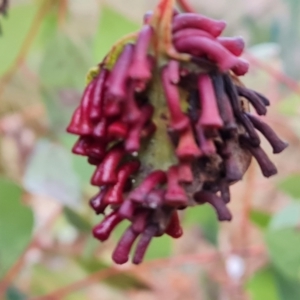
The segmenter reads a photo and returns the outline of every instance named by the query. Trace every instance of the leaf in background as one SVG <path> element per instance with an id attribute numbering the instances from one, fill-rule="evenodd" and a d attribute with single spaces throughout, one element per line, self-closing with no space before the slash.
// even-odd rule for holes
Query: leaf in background
<path id="1" fill-rule="evenodd" d="M 102 61 L 102 60 L 111 48 L 113 44 L 119 40 L 122 37 L 127 34 L 135 31 L 139 29 L 141 25 L 135 23 L 130 20 L 112 9 L 107 7 L 108 6 L 103 6 L 97 32 L 96 37 L 94 41 L 94 56 L 97 62 Z"/>
<path id="2" fill-rule="evenodd" d="M 298 174 L 294 174 L 287 177 L 282 181 L 278 184 L 278 188 L 290 196 L 295 199 L 299 199 L 300 201 L 300 183 L 299 185 L 300 179 L 300 175 Z"/>
<path id="3" fill-rule="evenodd" d="M 271 220 L 271 215 L 265 212 L 258 210 L 252 209 L 250 213 L 250 218 L 251 222 L 258 226 L 259 228 L 263 229 L 267 228 Z"/>
<path id="4" fill-rule="evenodd" d="M 280 113 L 289 116 L 295 116 L 299 114 L 300 100 L 299 95 L 297 94 L 291 94 L 287 98 L 281 99 L 284 101 L 280 101 L 277 105 L 277 108 Z"/>
<path id="5" fill-rule="evenodd" d="M 292 280 L 284 276 L 274 268 L 274 274 L 277 287 L 280 296 L 280 300 L 299 300 L 300 298 L 300 280 Z M 270 298 L 265 298 L 268 299 L 272 299 Z"/>
<path id="6" fill-rule="evenodd" d="M 33 266 L 31 270 L 31 274 L 30 291 L 31 295 L 30 299 L 40 296 L 45 295 L 58 289 L 59 288 L 64 287 L 82 279 L 85 278 L 86 274 L 78 265 L 74 260 L 66 259 L 61 256 L 54 258 L 48 257 L 48 264 L 37 264 Z M 66 299 L 79 300 L 86 299 L 85 295 L 79 291 L 67 297 L 62 298 L 68 300 Z"/>
<path id="7" fill-rule="evenodd" d="M 145 255 L 145 260 L 151 260 L 161 258 L 165 258 L 170 257 L 170 256 L 172 252 L 172 238 L 166 235 L 164 235 L 158 238 L 153 238 L 149 246 Z"/>
<path id="8" fill-rule="evenodd" d="M 4 33 L 1 37 L 0 58 L 0 76 L 4 74 L 13 63 L 17 56 L 20 50 L 20 48 L 25 38 L 38 7 L 38 5 L 33 3 L 29 4 L 17 5 L 9 9 L 9 17 L 1 20 L 1 26 Z"/>
<path id="9" fill-rule="evenodd" d="M 21 292 L 21 291 L 16 288 L 12 286 L 10 286 L 6 291 L 6 300 L 26 300 L 27 298 L 27 296 Z"/>
<path id="10" fill-rule="evenodd" d="M 276 286 L 275 278 L 274 275 L 273 270 L 271 267 L 267 267 L 263 269 L 262 269 L 255 273 L 253 277 L 249 280 L 246 286 L 246 290 L 249 292 L 251 296 L 251 300 L 260 300 L 264 299 L 269 300 L 280 300 Z M 290 298 L 287 298 L 283 300 L 290 300 Z"/>
<path id="11" fill-rule="evenodd" d="M 105 283 L 111 286 L 112 287 L 122 290 L 137 289 L 149 289 L 149 287 L 143 280 L 138 278 L 137 276 L 129 274 L 122 273 L 110 277 L 101 281 L 101 283 Z M 90 274 L 103 270 L 108 269 L 109 265 L 99 260 L 92 257 L 88 259 L 78 259 L 77 261 L 82 268 L 89 274 Z"/>
<path id="12" fill-rule="evenodd" d="M 300 224 L 300 204 L 298 203 L 292 203 L 274 215 L 268 227 L 272 230 L 287 228 L 296 227 Z"/>
<path id="13" fill-rule="evenodd" d="M 33 214 L 30 208 L 22 204 L 21 199 L 22 191 L 20 187 L 14 183 L 0 178 L 0 267 L 0 278 L 9 270 L 26 248 L 30 241 L 32 233 L 34 220 L 33 219 Z"/>
<path id="14" fill-rule="evenodd" d="M 269 229 L 266 234 L 265 238 L 271 260 L 276 268 L 286 276 L 290 278 L 299 279 L 300 277 L 300 253 L 299 249 L 300 241 L 300 231 L 295 228 L 288 228 L 284 229 L 276 230 Z"/>
<path id="15" fill-rule="evenodd" d="M 81 197 L 80 181 L 72 166 L 72 162 L 71 153 L 59 145 L 51 142 L 48 140 L 44 139 L 37 142 L 28 162 L 23 181 L 26 189 L 35 194 L 41 194 L 52 197 L 61 203 L 70 206 L 76 206 L 80 203 Z"/>
<path id="16" fill-rule="evenodd" d="M 70 88 L 84 89 L 85 81 L 85 75 L 92 64 L 91 59 L 91 54 L 87 45 L 85 45 L 83 41 L 76 43 L 68 36 L 61 31 L 57 31 L 55 35 L 48 41 L 40 69 L 40 76 L 42 83 L 46 86 L 56 90 Z"/>
<path id="17" fill-rule="evenodd" d="M 76 155 L 72 155 L 72 160 L 74 169 L 79 177 L 82 183 L 83 184 L 90 185 L 90 179 L 96 167 L 91 165 L 87 162 L 87 158 L 85 157 L 80 156 Z M 68 150 L 71 154 L 71 150 L 78 138 L 79 137 L 66 133 L 59 135 L 59 139 L 62 143 Z"/>
<path id="18" fill-rule="evenodd" d="M 68 207 L 64 207 L 64 210 L 63 210 L 66 217 L 70 224 L 74 226 L 76 229 L 83 233 L 91 233 L 92 229 L 92 226 L 89 221 L 85 219 L 85 218 L 75 211 L 71 209 Z"/>
<path id="19" fill-rule="evenodd" d="M 217 220 L 217 218 L 214 210 L 211 206 L 207 205 L 202 205 L 200 206 L 194 207 L 187 209 L 187 210 L 184 216 L 184 224 L 187 225 L 197 225 L 201 226 L 201 228 L 205 237 L 208 241 L 214 245 L 218 245 L 218 239 L 219 223 Z"/>

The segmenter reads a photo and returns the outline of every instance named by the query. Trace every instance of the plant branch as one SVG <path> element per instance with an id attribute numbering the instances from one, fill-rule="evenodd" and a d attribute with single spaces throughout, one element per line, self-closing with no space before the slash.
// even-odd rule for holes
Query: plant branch
<path id="1" fill-rule="evenodd" d="M 291 90 L 298 94 L 300 94 L 300 86 L 297 81 L 296 81 L 280 71 L 275 69 L 269 65 L 256 58 L 252 55 L 248 53 L 245 54 L 246 58 L 249 62 L 267 73 L 274 78 L 279 82 L 281 82 L 284 84 Z"/>

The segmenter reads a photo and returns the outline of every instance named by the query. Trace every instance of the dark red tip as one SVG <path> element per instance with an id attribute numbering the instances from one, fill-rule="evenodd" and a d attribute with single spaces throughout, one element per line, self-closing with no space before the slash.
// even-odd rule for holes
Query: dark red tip
<path id="1" fill-rule="evenodd" d="M 113 230 L 123 219 L 119 216 L 117 212 L 112 212 L 110 215 L 106 216 L 102 222 L 96 226 L 95 226 L 93 230 L 93 234 L 95 238 L 101 240 L 99 241 L 104 241 L 108 239 L 110 235 Z"/>

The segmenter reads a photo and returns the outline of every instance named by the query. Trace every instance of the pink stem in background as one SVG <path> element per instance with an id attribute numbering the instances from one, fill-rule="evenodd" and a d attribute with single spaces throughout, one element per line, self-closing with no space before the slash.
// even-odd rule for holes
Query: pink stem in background
<path id="1" fill-rule="evenodd" d="M 180 186 L 179 181 L 178 167 L 174 166 L 170 167 L 167 173 L 167 180 L 168 178 L 167 187 L 167 191 L 165 195 L 165 202 L 167 205 L 176 206 L 183 206 L 187 204 L 188 199 L 186 194 L 183 188 Z"/>
<path id="2" fill-rule="evenodd" d="M 127 93 L 126 82 L 128 78 L 128 71 L 131 64 L 132 59 L 134 50 L 134 46 L 131 44 L 126 44 L 122 52 L 116 62 L 111 72 L 107 82 L 107 89 L 109 97 L 114 100 L 120 101 L 125 99 Z"/>
<path id="3" fill-rule="evenodd" d="M 165 172 L 158 170 L 149 174 L 138 187 L 129 194 L 128 198 L 136 202 L 138 202 L 143 203 L 148 195 L 156 186 L 161 185 L 166 183 L 167 179 Z"/>
<path id="4" fill-rule="evenodd" d="M 189 124 L 189 120 L 187 116 L 182 112 L 180 105 L 180 97 L 179 92 L 177 86 L 173 85 L 169 79 L 173 77 L 171 73 L 172 69 L 170 71 L 169 64 L 168 66 L 163 68 L 162 73 L 162 79 L 165 96 L 168 106 L 170 114 L 170 127 L 175 130 L 180 131 L 186 129 Z"/>
<path id="5" fill-rule="evenodd" d="M 125 232 L 119 241 L 113 253 L 112 257 L 115 263 L 119 264 L 123 264 L 127 262 L 129 258 L 129 254 L 132 246 L 139 234 L 133 231 L 131 227 L 129 227 Z"/>
<path id="6" fill-rule="evenodd" d="M 101 241 L 104 241 L 108 239 L 110 235 L 113 230 L 123 219 L 119 216 L 117 212 L 113 211 L 110 215 L 106 216 L 102 222 L 96 226 L 95 226 L 93 230 L 93 234 L 95 238 Z"/>
<path id="7" fill-rule="evenodd" d="M 215 20 L 199 14 L 193 13 L 183 13 L 178 15 L 173 18 L 173 31 L 174 33 L 179 30 L 186 28 L 192 28 L 201 29 L 208 32 L 209 33 L 214 37 L 218 36 L 222 33 L 226 26 L 226 22 L 224 21 Z"/>
<path id="8" fill-rule="evenodd" d="M 201 111 L 201 115 L 198 121 L 201 126 L 208 127 L 220 128 L 223 126 L 223 122 L 220 116 L 218 109 L 217 102 L 212 82 L 210 77 L 206 74 L 201 74 L 198 78 L 198 84 L 200 103 Z"/>
<path id="9" fill-rule="evenodd" d="M 108 184 L 113 184 L 117 183 L 118 179 L 116 170 L 121 160 L 125 154 L 124 150 L 121 146 L 117 146 L 110 150 L 108 152 L 101 164 L 98 166 L 93 175 L 92 178 L 91 182 L 93 185 L 100 186 Z"/>

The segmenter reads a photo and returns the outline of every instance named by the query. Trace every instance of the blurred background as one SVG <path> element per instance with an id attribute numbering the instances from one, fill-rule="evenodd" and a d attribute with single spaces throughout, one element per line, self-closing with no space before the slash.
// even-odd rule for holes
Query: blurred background
<path id="1" fill-rule="evenodd" d="M 75 300 L 80 299 L 115 300 L 134 299 L 239 300 L 300 300 L 300 119 L 300 0 L 213 0 L 195 0 L 190 2 L 197 11 L 215 18 L 226 19 L 228 24 L 225 36 L 242 35 L 246 41 L 248 49 L 244 57 L 251 62 L 251 70 L 244 80 L 247 86 L 265 94 L 272 103 L 266 120 L 290 146 L 283 154 L 274 156 L 268 144 L 264 147 L 279 169 L 279 174 L 269 180 L 263 178 L 257 165 L 254 161 L 243 180 L 232 188 L 232 201 L 230 205 L 234 218 L 233 222 L 218 224 L 213 210 L 206 205 L 188 210 L 183 214 L 184 236 L 178 240 L 163 237 L 152 242 L 144 263 L 137 267 L 130 264 L 121 267 L 113 265 L 110 256 L 118 238 L 125 229 L 122 225 L 104 245 L 92 239 L 91 228 L 102 220 L 89 209 L 88 199 L 97 192 L 88 182 L 93 170 L 83 158 L 73 156 L 70 150 L 76 138 L 64 132 L 73 111 L 79 102 L 88 69 L 99 62 L 117 39 L 141 26 L 143 13 L 152 8 L 157 2 L 152 0 L 85 0 L 12 0 L 6 17 L 0 16 L 1 31 L 0 42 L 0 298 L 9 300 L 36 299 L 52 300 L 59 299 Z"/>

